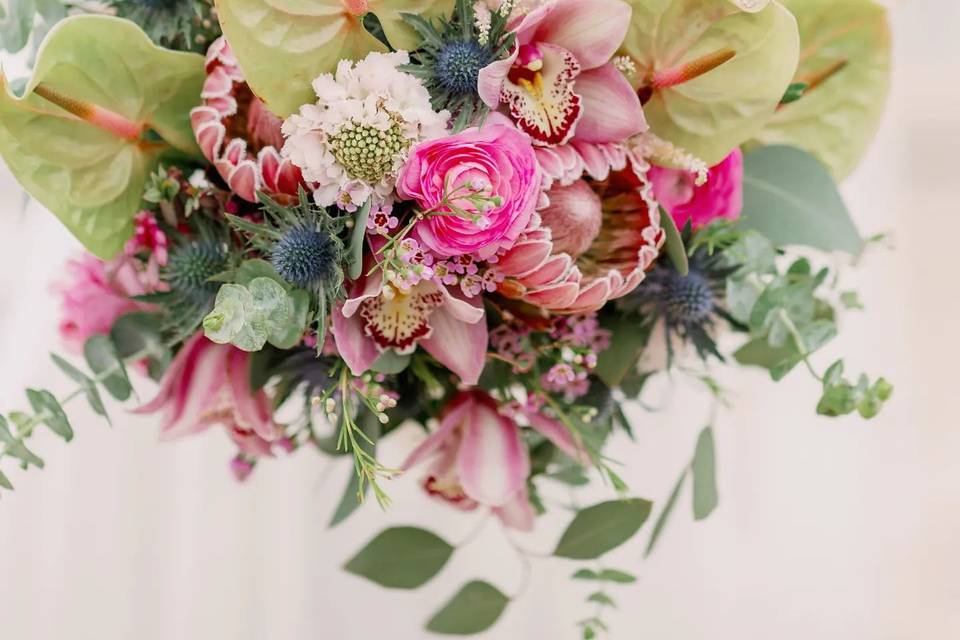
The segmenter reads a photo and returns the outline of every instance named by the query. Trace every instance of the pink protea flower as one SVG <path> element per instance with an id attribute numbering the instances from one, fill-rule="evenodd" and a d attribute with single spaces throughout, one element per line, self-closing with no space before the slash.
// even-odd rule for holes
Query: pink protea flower
<path id="1" fill-rule="evenodd" d="M 689 221 L 696 230 L 719 218 L 734 220 L 740 215 L 743 204 L 743 154 L 738 147 L 719 164 L 709 169 L 709 179 L 704 185 L 696 186 L 697 173 L 682 170 L 653 167 L 648 173 L 656 199 L 671 215 L 678 227 L 682 229 Z"/>
<path id="2" fill-rule="evenodd" d="M 472 128 L 455 135 L 421 143 L 412 149 L 409 159 L 398 177 L 397 191 L 402 198 L 415 200 L 423 210 L 432 213 L 418 223 L 416 230 L 423 243 L 441 257 L 472 255 L 484 260 L 513 245 L 519 235 L 528 224 L 538 201 L 541 183 L 540 171 L 528 136 L 520 132 L 505 118 L 493 115 L 482 128 Z M 461 211 L 453 214 L 451 205 Z M 475 218 L 463 217 L 462 211 Z"/>
<path id="3" fill-rule="evenodd" d="M 400 354 L 410 353 L 420 346 L 460 377 L 464 384 L 473 385 L 477 383 L 485 365 L 488 336 L 484 310 L 479 296 L 469 299 L 454 289 L 450 289 L 431 280 L 423 280 L 409 288 L 400 288 L 384 281 L 381 271 L 352 283 L 348 291 L 348 299 L 333 311 L 333 331 L 338 351 L 355 376 L 366 372 L 385 351 L 392 350 Z"/>
<path id="4" fill-rule="evenodd" d="M 222 425 L 245 457 L 254 458 L 272 455 L 272 445 L 282 437 L 282 430 L 273 422 L 270 399 L 263 390 L 253 391 L 250 386 L 250 354 L 228 345 L 218 345 L 210 341 L 200 332 L 188 340 L 179 351 L 163 377 L 158 395 L 150 402 L 134 410 L 138 414 L 162 413 L 161 424 L 161 439 L 169 440 L 201 432 L 216 424 Z M 246 475 L 240 473 L 242 465 L 238 462 L 233 471 L 240 477 Z"/>
<path id="5" fill-rule="evenodd" d="M 626 166 L 625 140 L 648 129 L 641 104 L 630 83 L 610 61 L 625 38 L 631 20 L 632 8 L 620 0 L 557 0 L 541 6 L 515 19 L 511 27 L 516 35 L 516 46 L 507 59 L 494 62 L 481 71 L 478 84 L 479 95 L 494 110 L 503 102 L 516 125 L 531 136 L 537 146 L 537 155 L 546 175 L 547 187 L 555 179 L 566 185 L 587 172 L 595 179 L 605 180 L 611 168 L 618 170 Z"/>
<path id="6" fill-rule="evenodd" d="M 513 248 L 504 254 L 495 266 L 506 278 L 498 290 L 503 294 L 558 314 L 586 313 L 598 310 L 608 301 L 629 294 L 643 281 L 646 271 L 656 259 L 665 240 L 659 214 L 632 171 L 625 171 L 602 183 L 581 180 L 568 186 L 557 186 L 546 193 L 551 203 L 533 222 Z"/>
<path id="7" fill-rule="evenodd" d="M 76 259 L 68 261 L 66 266 L 67 278 L 55 284 L 54 289 L 62 296 L 61 303 L 62 318 L 59 325 L 59 333 L 69 349 L 79 352 L 88 338 L 94 335 L 109 333 L 116 320 L 129 312 L 150 310 L 152 306 L 135 301 L 131 297 L 155 292 L 159 287 L 158 275 L 136 258 L 124 253 L 107 263 L 90 254 L 85 254 Z"/>
<path id="8" fill-rule="evenodd" d="M 247 86 L 242 72 L 225 39 L 221 37 L 213 42 L 207 52 L 206 65 L 207 77 L 201 94 L 203 105 L 192 109 L 190 116 L 194 134 L 205 157 L 213 163 L 232 191 L 245 200 L 256 203 L 256 191 L 262 191 L 281 200 L 289 200 L 296 197 L 302 178 L 301 171 L 289 159 L 281 158 L 279 151 L 284 142 L 281 131 L 282 121 L 269 111 Z"/>
<path id="9" fill-rule="evenodd" d="M 463 510 L 474 510 L 481 506 L 489 507 L 509 527 L 527 531 L 534 527 L 535 513 L 529 501 L 526 484 L 530 471 L 530 460 L 517 423 L 502 412 L 494 399 L 481 390 L 460 393 L 444 409 L 439 428 L 408 456 L 402 467 L 407 470 L 435 455 L 435 460 L 424 482 L 424 488 L 431 495 Z M 541 417 L 530 424 L 566 453 L 578 460 L 584 460 L 583 450 L 576 445 L 570 433 L 562 425 L 548 418 Z"/>

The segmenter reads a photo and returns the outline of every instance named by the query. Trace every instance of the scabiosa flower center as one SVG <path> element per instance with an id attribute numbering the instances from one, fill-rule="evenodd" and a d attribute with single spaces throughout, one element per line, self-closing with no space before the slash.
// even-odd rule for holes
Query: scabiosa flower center
<path id="1" fill-rule="evenodd" d="M 436 77 L 442 87 L 454 95 L 464 95 L 476 93 L 479 72 L 491 62 L 491 54 L 474 41 L 455 41 L 444 44 L 437 57 L 435 67 Z"/>
<path id="2" fill-rule="evenodd" d="M 665 275 L 663 283 L 662 304 L 668 320 L 671 324 L 689 326 L 702 323 L 709 318 L 715 307 L 713 291 L 707 278 L 698 272 L 692 271 L 685 277 L 670 269 Z"/>
<path id="3" fill-rule="evenodd" d="M 338 163 L 342 165 L 350 177 L 370 183 L 377 183 L 390 173 L 393 169 L 396 157 L 409 147 L 411 141 L 403 135 L 402 128 L 399 120 L 392 117 L 390 126 L 384 130 L 372 125 L 349 121 L 343 124 L 331 140 L 332 152 Z"/>
<path id="4" fill-rule="evenodd" d="M 300 288 L 306 288 L 319 285 L 333 278 L 336 269 L 337 253 L 334 243 L 328 234 L 308 228 L 294 228 L 287 232 L 277 243 L 273 249 L 271 257 L 271 263 L 281 277 L 290 284 Z"/>
<path id="5" fill-rule="evenodd" d="M 223 246 L 213 241 L 201 241 L 179 246 L 170 256 L 166 271 L 167 279 L 173 289 L 195 300 L 204 301 L 216 294 L 220 284 L 208 280 L 226 270 L 228 266 L 227 256 Z"/>

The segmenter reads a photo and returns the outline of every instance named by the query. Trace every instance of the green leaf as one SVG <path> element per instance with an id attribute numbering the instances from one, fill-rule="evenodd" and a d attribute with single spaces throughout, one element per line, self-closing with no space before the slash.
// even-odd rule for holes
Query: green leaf
<path id="1" fill-rule="evenodd" d="M 586 579 L 604 582 L 610 582 L 622 584 L 630 584 L 636 582 L 636 577 L 629 573 L 613 569 L 604 569 L 597 573 L 587 570 L 582 570 L 573 576 L 576 579 Z M 583 572 L 587 572 L 593 574 L 589 576 L 585 576 L 578 575 Z"/>
<path id="2" fill-rule="evenodd" d="M 110 332 L 110 337 L 117 350 L 118 356 L 125 359 L 137 354 L 144 354 L 148 362 L 149 375 L 155 380 L 159 379 L 171 362 L 172 354 L 162 335 L 162 318 L 157 314 L 141 312 L 133 312 L 122 316 L 116 320 Z"/>
<path id="3" fill-rule="evenodd" d="M 36 13 L 36 9 L 33 0 L 10 0 L 7 6 L 9 13 L 4 13 L 2 4 L 0 7 L 0 47 L 11 53 L 15 53 L 21 50 L 27 45 L 33 26 Z"/>
<path id="4" fill-rule="evenodd" d="M 95 335 L 88 339 L 84 346 L 84 353 L 87 364 L 97 377 L 98 381 L 102 384 L 113 397 L 120 401 L 126 401 L 132 395 L 132 388 L 123 363 L 120 359 L 113 344 L 108 337 L 101 335 Z"/>
<path id="5" fill-rule="evenodd" d="M 0 470 L 0 486 L 9 490 L 13 490 L 14 487 L 5 474 Z"/>
<path id="6" fill-rule="evenodd" d="M 794 144 L 816 155 L 839 180 L 845 178 L 859 163 L 879 127 L 889 91 L 891 75 L 891 35 L 886 8 L 872 0 L 782 0 L 798 21 L 803 56 L 797 74 L 798 79 L 822 74 L 836 64 L 846 62 L 845 66 L 803 95 L 801 99 L 780 109 L 755 138 L 761 144 Z"/>
<path id="7" fill-rule="evenodd" d="M 644 553 L 644 557 L 649 557 L 656 545 L 674 509 L 687 477 L 688 469 L 684 469 L 672 491 L 664 507 L 661 511 L 655 523 L 651 536 Z"/>
<path id="8" fill-rule="evenodd" d="M 65 19 L 52 28 L 39 50 L 33 75 L 21 96 L 14 95 L 0 75 L 0 154 L 24 188 L 62 221 L 87 249 L 104 259 L 112 257 L 132 234 L 134 215 L 139 208 L 146 178 L 163 158 L 189 155 L 201 158 L 189 121 L 189 111 L 200 102 L 200 91 L 205 78 L 203 56 L 158 48 L 133 22 L 108 16 L 80 15 Z M 72 115 L 34 93 L 39 85 L 76 101 L 107 109 L 160 135 L 165 144 L 127 140 Z"/>
<path id="9" fill-rule="evenodd" d="M 106 418 L 109 424 L 110 420 L 95 382 L 81 371 L 60 357 L 55 354 L 51 354 L 52 361 L 69 377 L 80 385 L 92 410 L 96 413 Z"/>
<path id="10" fill-rule="evenodd" d="M 359 210 L 354 218 L 354 225 L 351 236 L 349 248 L 348 259 L 349 267 L 348 276 L 351 280 L 355 280 L 359 279 L 363 271 L 363 250 L 365 245 L 366 233 L 366 229 L 370 214 L 372 205 L 372 198 L 369 198 Z"/>
<path id="11" fill-rule="evenodd" d="M 468 583 L 430 619 L 426 626 L 427 631 L 447 635 L 471 635 L 487 630 L 500 618 L 510 599 L 492 585 L 482 581 L 473 581 Z"/>
<path id="12" fill-rule="evenodd" d="M 372 51 L 385 51 L 387 47 L 364 29 L 361 17 L 350 15 L 341 0 L 218 0 L 217 9 L 221 26 L 253 92 L 262 99 L 273 113 L 284 119 L 305 104 L 316 102 L 316 96 L 310 83 L 320 74 L 334 72 L 340 60 L 360 60 Z M 419 42 L 401 18 L 401 12 L 437 16 L 448 12 L 454 0 L 368 0 L 369 10 L 377 14 L 386 36 L 396 49 L 415 50 Z"/>
<path id="13" fill-rule="evenodd" d="M 349 478 L 345 490 L 328 526 L 332 528 L 349 518 L 362 504 L 362 499 L 369 491 L 371 483 L 363 482 L 363 495 L 360 495 L 360 477 L 357 473 L 355 467 L 351 464 Z M 382 425 L 373 413 L 365 410 L 359 419 L 359 426 L 374 444 L 372 444 L 365 439 L 359 439 L 359 446 L 368 453 L 371 457 L 376 458 L 376 443 L 380 437 Z"/>
<path id="14" fill-rule="evenodd" d="M 454 551 L 453 547 L 433 533 L 422 529 L 410 527 L 398 527 L 384 530 L 344 565 L 346 571 L 366 578 L 384 587 L 402 589 L 414 589 L 420 587 L 436 575 L 445 565 Z"/>
<path id="15" fill-rule="evenodd" d="M 41 420 L 48 427 L 67 442 L 73 440 L 74 432 L 61 405 L 54 395 L 46 390 L 27 389 L 26 394 L 29 402 L 34 412 Z"/>
<path id="16" fill-rule="evenodd" d="M 642 81 L 654 72 L 690 62 L 725 49 L 735 50 L 735 57 L 697 78 L 675 86 L 655 91 L 643 109 L 653 133 L 703 160 L 710 166 L 718 164 L 736 147 L 757 134 L 775 111 L 793 78 L 800 50 L 796 20 L 782 5 L 776 2 L 753 2 L 753 13 L 742 2 L 738 5 L 727 0 L 627 0 L 633 8 L 633 17 L 623 48 L 637 66 L 636 81 Z"/>
<path id="17" fill-rule="evenodd" d="M 708 427 L 701 431 L 696 446 L 695 453 L 691 466 L 691 470 L 693 478 L 693 506 L 694 518 L 698 521 L 706 519 L 714 510 L 718 506 L 719 498 L 716 481 L 716 464 L 714 440 L 712 428 Z"/>
<path id="18" fill-rule="evenodd" d="M 610 596 L 603 592 L 596 592 L 587 597 L 587 601 L 605 606 L 607 607 L 616 608 L 616 603 Z"/>
<path id="19" fill-rule="evenodd" d="M 734 357 L 737 362 L 744 365 L 761 367 L 769 370 L 782 363 L 793 358 L 798 354 L 796 350 L 791 344 L 775 348 L 770 345 L 765 338 L 757 338 L 748 342 L 734 353 Z"/>
<path id="20" fill-rule="evenodd" d="M 606 317 L 602 321 L 603 327 L 611 332 L 611 346 L 599 354 L 596 374 L 609 388 L 616 388 L 631 372 L 635 368 L 643 350 L 648 343 L 650 332 L 650 326 L 642 321 L 638 316 L 619 314 L 615 316 Z"/>
<path id="21" fill-rule="evenodd" d="M 597 580 L 599 576 L 596 572 L 590 569 L 580 569 L 572 575 L 572 579 L 579 580 Z"/>
<path id="22" fill-rule="evenodd" d="M 755 230 L 778 245 L 803 245 L 826 251 L 841 251 L 856 255 L 862 249 L 863 241 L 852 220 L 833 179 L 823 165 L 810 154 L 795 147 L 783 146 L 760 147 L 745 156 L 744 199 L 741 228 Z"/>
<path id="23" fill-rule="evenodd" d="M 305 331 L 309 309 L 309 294 L 297 289 L 290 294 L 285 286 L 270 276 L 256 276 L 246 286 L 239 284 L 226 284 L 221 286 L 216 298 L 214 308 L 203 320 L 204 334 L 211 340 L 219 344 L 231 344 L 245 351 L 252 352 L 260 351 L 268 341 L 277 348 L 288 349 L 293 347 L 300 339 Z"/>
<path id="24" fill-rule="evenodd" d="M 554 552 L 556 556 L 581 560 L 594 559 L 623 544 L 636 534 L 649 516 L 652 505 L 649 501 L 638 499 L 604 502 L 580 511 L 565 531 Z"/>
<path id="25" fill-rule="evenodd" d="M 683 240 L 674 220 L 670 214 L 660 206 L 660 217 L 661 223 L 666 235 L 666 243 L 665 248 L 667 254 L 679 274 L 684 277 L 689 274 L 689 261 L 686 249 Z"/>
<path id="26" fill-rule="evenodd" d="M 43 468 L 44 464 L 43 460 L 37 456 L 25 446 L 22 440 L 14 436 L 10 431 L 6 419 L 0 416 L 0 442 L 5 445 L 4 450 L 4 454 L 18 459 L 25 465 L 32 465 L 38 468 Z M 11 420 L 17 417 L 13 414 L 11 414 Z"/>
<path id="27" fill-rule="evenodd" d="M 375 362 L 371 365 L 371 369 L 375 372 L 387 375 L 395 375 L 400 373 L 406 369 L 410 364 L 412 359 L 412 354 L 398 355 L 395 350 L 390 349 L 382 353 Z"/>

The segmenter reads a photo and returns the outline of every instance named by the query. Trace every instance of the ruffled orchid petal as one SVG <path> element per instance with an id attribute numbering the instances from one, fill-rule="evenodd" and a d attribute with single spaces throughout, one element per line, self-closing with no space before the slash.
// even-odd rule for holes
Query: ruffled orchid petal
<path id="1" fill-rule="evenodd" d="M 266 401 L 266 396 L 262 390 L 252 391 L 250 384 L 250 355 L 238 349 L 231 349 L 227 357 L 227 368 L 234 412 L 234 417 L 239 428 L 246 431 L 251 431 L 267 442 L 277 439 L 278 435 L 277 425 L 273 421 L 269 405 Z"/>
<path id="2" fill-rule="evenodd" d="M 557 45 L 573 53 L 584 69 L 591 69 L 607 63 L 617 51 L 623 42 L 630 25 L 632 10 L 630 6 L 620 0 L 558 0 L 539 22 L 531 39 L 538 42 L 546 42 Z"/>
<path id="3" fill-rule="evenodd" d="M 401 466 L 402 470 L 406 471 L 422 462 L 439 449 L 446 441 L 452 437 L 455 431 L 465 423 L 466 415 L 471 409 L 471 404 L 468 400 L 469 396 L 464 395 L 459 398 L 459 403 L 456 399 L 441 419 L 438 429 L 411 452 Z"/>
<path id="4" fill-rule="evenodd" d="M 342 311 L 343 315 L 347 317 L 351 317 L 355 315 L 365 301 L 375 298 L 381 294 L 383 287 L 382 272 L 378 269 L 372 274 L 357 281 L 352 284 L 345 303 L 343 304 Z M 368 268 L 366 263 L 364 269 Z"/>
<path id="5" fill-rule="evenodd" d="M 581 98 L 575 91 L 574 81 L 581 72 L 581 67 L 575 56 L 563 48 L 544 43 L 539 43 L 535 46 L 542 57 L 542 68 L 533 74 L 522 74 L 513 81 L 509 76 L 502 88 L 501 97 L 507 104 L 517 127 L 529 135 L 537 143 L 545 145 L 561 145 L 570 140 L 583 113 Z"/>
<path id="6" fill-rule="evenodd" d="M 485 394 L 474 392 L 471 396 L 471 409 L 467 414 L 457 460 L 457 468 L 463 488 L 467 495 L 481 503 L 493 507 L 502 507 L 511 501 L 523 487 L 530 472 L 530 462 L 517 425 L 510 419 L 498 413 L 496 403 Z"/>
<path id="7" fill-rule="evenodd" d="M 350 369 L 353 375 L 359 376 L 368 371 L 381 354 L 375 343 L 365 334 L 363 322 L 358 316 L 346 317 L 343 312 L 343 305 L 338 305 L 332 314 L 334 340 L 338 352 Z"/>
<path id="8" fill-rule="evenodd" d="M 576 140 L 591 143 L 607 143 L 623 141 L 643 132 L 648 129 L 641 104 L 637 94 L 627 79 L 611 64 L 606 64 L 598 68 L 581 73 L 577 79 L 575 89 L 583 101 L 584 113 L 577 125 Z"/>
<path id="9" fill-rule="evenodd" d="M 170 440 L 205 430 L 211 423 L 210 419 L 218 404 L 227 378 L 227 349 L 221 348 L 200 335 L 199 339 L 185 355 L 185 360 L 181 374 L 174 382 L 174 391 L 168 402 L 164 405 L 161 423 L 161 440 Z"/>
<path id="10" fill-rule="evenodd" d="M 481 320 L 471 323 L 458 319 L 451 311 L 449 305 L 443 305 L 432 313 L 429 320 L 432 331 L 429 337 L 420 341 L 421 346 L 436 359 L 460 377 L 462 382 L 467 385 L 476 385 L 485 366 L 488 341 L 488 329 L 484 319 L 482 301 L 478 297 L 460 303 L 469 305 L 480 312 Z"/>
<path id="11" fill-rule="evenodd" d="M 501 99 L 501 90 L 510 70 L 517 57 L 517 49 L 515 49 L 511 56 L 503 60 L 494 61 L 480 70 L 478 77 L 478 92 L 481 99 L 491 110 L 499 107 Z"/>

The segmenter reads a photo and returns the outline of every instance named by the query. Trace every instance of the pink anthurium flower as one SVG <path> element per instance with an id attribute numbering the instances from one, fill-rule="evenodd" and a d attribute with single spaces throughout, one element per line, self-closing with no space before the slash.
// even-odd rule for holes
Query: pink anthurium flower
<path id="1" fill-rule="evenodd" d="M 216 424 L 222 425 L 243 453 L 250 457 L 272 456 L 271 445 L 280 439 L 283 433 L 273 420 L 270 400 L 263 390 L 253 391 L 250 386 L 250 354 L 228 345 L 218 345 L 208 340 L 201 332 L 189 339 L 177 354 L 164 376 L 159 393 L 151 402 L 134 410 L 138 415 L 162 412 L 161 439 L 168 440 L 201 432 Z"/>
<path id="2" fill-rule="evenodd" d="M 496 108 L 504 102 L 517 126 L 531 136 L 537 145 L 558 146 L 575 141 L 588 144 L 618 143 L 647 129 L 640 101 L 629 81 L 610 62 L 623 41 L 629 28 L 632 8 L 620 0 L 559 0 L 546 4 L 528 13 L 511 26 L 516 34 L 516 46 L 507 59 L 492 63 L 481 71 L 478 83 L 480 96 L 489 107 Z"/>
<path id="3" fill-rule="evenodd" d="M 473 385 L 477 383 L 485 365 L 488 335 L 481 297 L 466 298 L 458 291 L 452 290 L 431 280 L 423 280 L 409 287 L 400 287 L 384 282 L 382 272 L 378 271 L 353 283 L 347 300 L 335 309 L 333 315 L 333 332 L 338 351 L 355 376 L 366 372 L 384 352 L 391 349 L 401 355 L 411 353 L 420 346 L 461 378 L 464 384 Z"/>
<path id="4" fill-rule="evenodd" d="M 501 412 L 495 400 L 485 392 L 474 390 L 457 395 L 445 409 L 438 429 L 409 455 L 402 467 L 405 471 L 435 455 L 435 459 L 423 486 L 429 494 L 463 510 L 473 510 L 481 506 L 489 507 L 506 526 L 526 531 L 533 529 L 535 513 L 529 501 L 526 484 L 530 471 L 529 455 L 521 437 L 520 428 L 514 420 Z M 585 456 L 583 450 L 576 445 L 570 433 L 560 424 L 548 418 L 529 421 L 531 425 L 565 452 L 582 461 Z"/>

